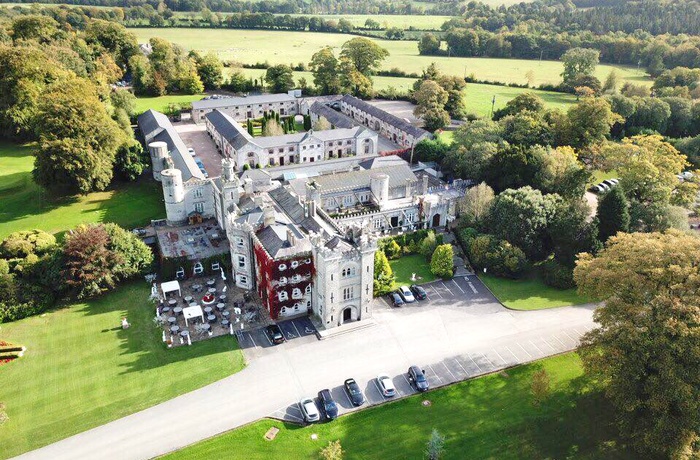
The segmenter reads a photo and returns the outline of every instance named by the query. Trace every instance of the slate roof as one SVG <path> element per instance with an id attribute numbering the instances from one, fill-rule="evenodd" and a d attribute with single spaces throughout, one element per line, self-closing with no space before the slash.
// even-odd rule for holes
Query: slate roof
<path id="1" fill-rule="evenodd" d="M 228 115 L 217 109 L 206 114 L 205 117 L 214 127 L 217 132 L 223 136 L 234 149 L 239 150 L 244 147 L 249 143 L 254 143 L 253 138 L 241 125 Z"/>
<path id="2" fill-rule="evenodd" d="M 389 155 L 391 156 L 377 157 L 371 158 L 363 161 L 358 164 L 364 169 L 374 169 L 383 167 L 404 165 L 407 162 L 400 157 L 396 155 Z"/>
<path id="3" fill-rule="evenodd" d="M 323 175 L 316 177 L 312 180 L 321 185 L 321 193 L 323 194 L 336 191 L 365 189 L 370 187 L 370 180 L 373 175 L 383 173 L 389 175 L 389 188 L 406 185 L 407 179 L 415 183 L 418 180 L 406 162 L 402 163 L 404 164 L 382 167 L 373 169 Z"/>
<path id="4" fill-rule="evenodd" d="M 182 174 L 182 180 L 185 182 L 192 178 L 204 180 L 205 178 L 203 174 L 188 151 L 188 149 L 174 128 L 167 116 L 159 112 L 150 109 L 137 117 L 137 122 L 145 141 L 147 147 L 149 143 L 156 141 L 161 141 L 166 143 L 175 168 L 180 170 Z"/>
<path id="5" fill-rule="evenodd" d="M 256 95 L 241 97 L 226 97 L 214 99 L 201 100 L 192 102 L 192 110 L 207 109 L 212 109 L 243 105 L 263 104 L 296 101 L 295 97 L 290 95 L 281 93 L 282 94 L 270 94 Z"/>
<path id="6" fill-rule="evenodd" d="M 298 255 L 298 253 L 311 250 L 311 242 L 301 234 L 293 225 L 281 223 L 274 223 L 258 231 L 256 235 L 260 242 L 272 258 L 284 257 L 291 255 Z M 292 232 L 296 238 L 296 242 L 293 247 L 288 240 L 288 230 Z"/>
<path id="7" fill-rule="evenodd" d="M 309 110 L 314 113 L 325 118 L 332 125 L 337 128 L 350 128 L 360 125 L 345 115 L 331 108 L 322 102 L 316 101 L 311 106 Z"/>
<path id="8" fill-rule="evenodd" d="M 416 127 L 404 120 L 400 118 L 353 96 L 349 95 L 343 96 L 342 101 L 348 104 L 393 126 L 413 136 L 417 139 L 430 133 L 424 129 Z"/>

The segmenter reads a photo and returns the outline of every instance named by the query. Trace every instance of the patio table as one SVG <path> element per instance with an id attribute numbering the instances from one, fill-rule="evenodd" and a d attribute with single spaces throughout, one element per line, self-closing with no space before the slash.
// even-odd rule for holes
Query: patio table
<path id="1" fill-rule="evenodd" d="M 193 297 L 191 296 L 188 296 L 184 297 L 184 299 L 185 303 L 189 304 L 192 303 L 193 299 Z"/>
<path id="2" fill-rule="evenodd" d="M 207 280 L 207 283 L 206 281 L 207 286 L 214 286 L 216 282 L 214 279 L 209 279 L 211 280 Z"/>
<path id="3" fill-rule="evenodd" d="M 216 322 L 216 316 L 212 314 L 211 314 L 207 316 L 207 318 L 208 322 L 212 323 Z"/>
<path id="4" fill-rule="evenodd" d="M 189 335 L 189 331 L 187 330 L 184 330 L 180 331 L 180 336 L 185 337 L 187 337 Z"/>
<path id="5" fill-rule="evenodd" d="M 181 314 L 182 312 L 182 307 L 176 307 L 174 308 L 173 309 L 173 313 L 176 314 Z"/>
<path id="6" fill-rule="evenodd" d="M 193 302 L 189 304 L 189 307 L 196 307 L 197 305 L 197 303 Z"/>
<path id="7" fill-rule="evenodd" d="M 163 307 L 162 307 L 161 311 L 164 313 L 170 312 L 171 310 L 171 308 L 167 306 Z"/>
<path id="8" fill-rule="evenodd" d="M 205 313 L 210 314 L 212 311 L 212 307 L 210 307 L 208 306 L 203 309 Z"/>
<path id="9" fill-rule="evenodd" d="M 217 288 L 212 287 L 208 289 L 208 292 L 211 294 L 215 294 L 217 290 L 215 289 Z"/>
<path id="10" fill-rule="evenodd" d="M 216 306 L 217 310 L 222 311 L 225 309 L 226 305 L 223 303 L 218 303 Z"/>
<path id="11" fill-rule="evenodd" d="M 169 299 L 168 302 L 168 304 L 172 306 L 177 304 L 177 300 L 175 299 Z"/>
<path id="12" fill-rule="evenodd" d="M 174 325 L 170 327 L 170 331 L 175 334 L 177 334 L 179 332 L 180 328 L 178 325 Z"/>
<path id="13" fill-rule="evenodd" d="M 225 295 L 221 295 L 220 297 L 219 295 L 219 300 L 222 302 L 226 302 L 227 300 L 227 296 Z"/>
<path id="14" fill-rule="evenodd" d="M 211 328 L 210 324 L 209 324 L 206 323 L 201 326 L 202 330 L 207 331 L 209 331 Z"/>
<path id="15" fill-rule="evenodd" d="M 226 318 L 228 318 L 230 316 L 230 312 L 226 310 L 225 309 L 222 313 L 222 316 Z"/>
<path id="16" fill-rule="evenodd" d="M 193 284 L 192 287 L 193 291 L 197 292 L 201 291 L 202 287 L 202 286 L 198 284 Z"/>
<path id="17" fill-rule="evenodd" d="M 173 324 L 177 322 L 175 321 L 177 321 L 175 317 L 172 316 L 167 318 L 168 323 Z"/>

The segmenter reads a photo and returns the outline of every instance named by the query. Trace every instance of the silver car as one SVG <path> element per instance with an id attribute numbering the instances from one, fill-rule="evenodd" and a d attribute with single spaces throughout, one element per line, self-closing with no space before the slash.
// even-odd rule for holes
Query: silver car
<path id="1" fill-rule="evenodd" d="M 309 423 L 311 422 L 315 422 L 320 420 L 320 413 L 313 399 L 308 397 L 300 400 L 299 404 L 303 416 L 305 421 Z"/>
<path id="2" fill-rule="evenodd" d="M 377 378 L 378 385 L 383 396 L 388 397 L 392 397 L 396 395 L 396 389 L 391 379 L 388 375 L 384 374 L 380 374 Z"/>
<path id="3" fill-rule="evenodd" d="M 415 301 L 415 299 L 412 292 L 411 291 L 408 286 L 402 286 L 399 288 L 399 292 L 405 303 L 411 303 Z"/>

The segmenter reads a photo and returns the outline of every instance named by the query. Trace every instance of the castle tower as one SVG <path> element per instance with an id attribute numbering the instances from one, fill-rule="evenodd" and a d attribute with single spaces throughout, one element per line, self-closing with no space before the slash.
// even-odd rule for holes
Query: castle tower
<path id="1" fill-rule="evenodd" d="M 379 173 L 371 176 L 370 181 L 370 186 L 371 190 L 379 205 L 381 210 L 388 201 L 389 197 L 389 176 L 383 173 Z"/>
<path id="2" fill-rule="evenodd" d="M 228 182 L 238 179 L 234 171 L 234 162 L 229 158 L 223 158 L 222 161 L 222 177 L 223 181 Z"/>
<path id="3" fill-rule="evenodd" d="M 153 176 L 156 181 L 161 181 L 161 172 L 165 167 L 165 160 L 168 156 L 168 150 L 167 143 L 159 141 L 149 143 L 148 147 L 152 163 Z"/>
<path id="4" fill-rule="evenodd" d="M 173 225 L 185 223 L 187 219 L 185 204 L 185 194 L 181 171 L 177 169 L 163 169 L 160 173 L 166 210 L 166 218 L 169 225 Z"/>

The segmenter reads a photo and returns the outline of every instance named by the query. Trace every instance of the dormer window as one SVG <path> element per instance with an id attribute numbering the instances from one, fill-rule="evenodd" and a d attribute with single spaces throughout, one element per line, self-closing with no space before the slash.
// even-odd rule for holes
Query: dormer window
<path id="1" fill-rule="evenodd" d="M 285 277 L 280 277 L 279 282 L 280 285 L 285 285 L 287 282 L 287 278 Z"/>
<path id="2" fill-rule="evenodd" d="M 302 293 L 300 289 L 298 288 L 294 288 L 292 294 L 292 298 L 294 299 L 298 299 L 302 298 Z"/>
<path id="3" fill-rule="evenodd" d="M 280 264 L 278 267 L 279 270 L 282 271 L 286 270 L 287 267 L 286 264 L 282 263 L 284 264 Z"/>
<path id="4" fill-rule="evenodd" d="M 294 269 L 298 267 L 298 261 L 292 261 L 291 264 L 291 268 Z"/>
<path id="5" fill-rule="evenodd" d="M 301 280 L 301 276 L 299 274 L 295 274 L 297 275 L 292 276 L 292 282 L 299 282 Z"/>
<path id="6" fill-rule="evenodd" d="M 287 292 L 283 291 L 278 293 L 278 297 L 279 301 L 284 301 L 288 300 L 288 296 Z"/>

